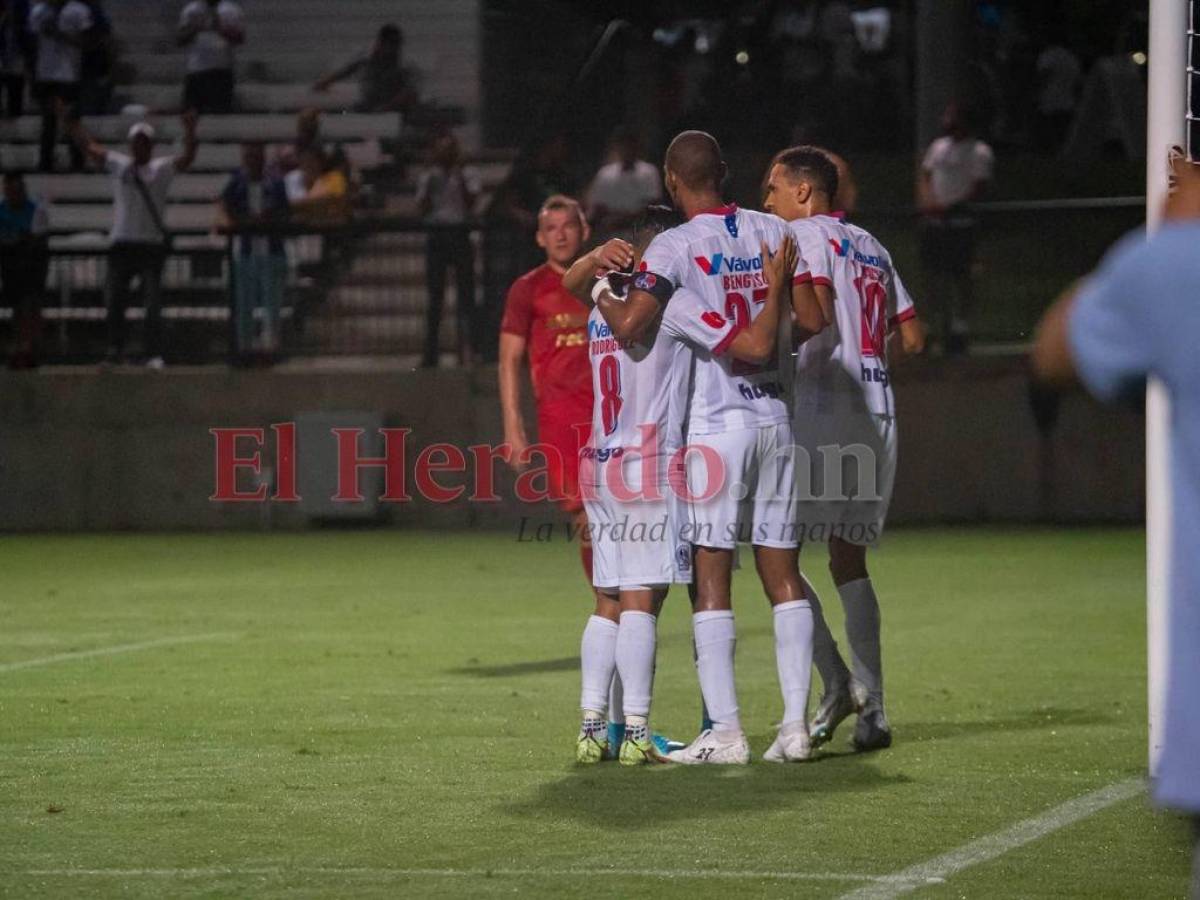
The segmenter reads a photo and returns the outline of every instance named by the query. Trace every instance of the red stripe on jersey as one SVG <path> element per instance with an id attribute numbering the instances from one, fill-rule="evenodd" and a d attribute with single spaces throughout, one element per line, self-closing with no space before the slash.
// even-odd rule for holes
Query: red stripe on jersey
<path id="1" fill-rule="evenodd" d="M 828 278 L 824 276 L 813 276 L 812 281 L 815 286 L 829 287 L 833 287 L 832 281 Z"/>
<path id="2" fill-rule="evenodd" d="M 889 329 L 893 329 L 900 324 L 916 317 L 916 312 L 915 307 L 910 307 L 896 316 L 891 317 L 888 323 Z"/>
<path id="3" fill-rule="evenodd" d="M 801 274 L 795 275 L 792 282 L 793 286 L 808 283 L 814 280 L 812 274 L 807 272 Z"/>
<path id="4" fill-rule="evenodd" d="M 735 325 L 729 331 L 716 347 L 711 351 L 714 356 L 719 356 L 724 354 L 729 348 L 738 335 L 743 329 Z"/>
<path id="5" fill-rule="evenodd" d="M 716 215 L 725 216 L 735 214 L 738 209 L 737 205 L 732 203 L 724 206 L 711 209 L 701 210 L 694 214 L 692 218 L 699 215 Z"/>

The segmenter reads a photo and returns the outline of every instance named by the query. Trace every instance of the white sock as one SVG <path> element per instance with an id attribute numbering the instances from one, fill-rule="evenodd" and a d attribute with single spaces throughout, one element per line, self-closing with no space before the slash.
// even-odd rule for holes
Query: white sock
<path id="1" fill-rule="evenodd" d="M 849 687 L 850 672 L 840 654 L 836 642 L 823 614 L 823 608 L 817 593 L 805 576 L 800 574 L 812 609 L 813 621 L 813 660 L 821 677 L 825 694 L 835 690 L 844 690 Z"/>
<path id="2" fill-rule="evenodd" d="M 581 645 L 581 662 L 582 684 L 580 705 L 582 709 L 597 712 L 602 715 L 608 706 L 609 691 L 615 668 L 615 652 L 619 626 L 610 620 L 593 614 L 585 625 Z"/>
<path id="3" fill-rule="evenodd" d="M 870 578 L 849 582 L 838 587 L 845 611 L 847 636 L 851 654 L 851 665 L 855 679 L 864 687 L 870 700 L 882 705 L 883 689 L 880 638 L 880 609 Z"/>
<path id="4" fill-rule="evenodd" d="M 656 646 L 656 617 L 649 613 L 637 611 L 623 611 L 620 615 L 620 626 L 617 634 L 615 655 L 617 668 L 624 691 L 623 710 L 628 721 L 635 716 L 642 718 L 648 717 L 651 703 Z"/>
<path id="5" fill-rule="evenodd" d="M 813 630 L 814 620 L 812 608 L 807 600 L 796 600 L 773 606 L 775 644 L 778 676 L 784 703 L 783 725 L 806 721 L 807 705 L 810 686 L 813 654 Z"/>
<path id="6" fill-rule="evenodd" d="M 614 664 L 609 688 L 608 719 L 611 724 L 624 726 L 625 722 L 624 707 L 624 697 L 622 681 L 615 665 L 615 651 L 616 641 L 614 637 Z"/>
<path id="7" fill-rule="evenodd" d="M 629 715 L 627 719 L 626 731 L 625 735 L 627 740 L 638 741 L 644 741 L 649 739 L 650 735 L 649 727 L 647 718 L 643 716 L 633 715 Z"/>
<path id="8" fill-rule="evenodd" d="M 704 701 L 716 732 L 740 732 L 741 728 L 734 675 L 734 662 L 736 639 L 734 616 L 732 610 L 716 610 L 694 613 L 693 620 L 698 673 Z"/>
<path id="9" fill-rule="evenodd" d="M 706 703 L 703 696 L 703 692 L 701 692 L 701 709 L 702 729 L 708 728 L 711 723 L 711 718 L 708 711 Z M 693 661 L 697 671 L 697 679 L 699 677 L 698 652 L 696 648 L 695 639 L 693 637 Z"/>

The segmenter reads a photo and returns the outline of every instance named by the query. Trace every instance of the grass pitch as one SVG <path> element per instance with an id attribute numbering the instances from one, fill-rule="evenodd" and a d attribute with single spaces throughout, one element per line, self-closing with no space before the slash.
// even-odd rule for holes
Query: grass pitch
<path id="1" fill-rule="evenodd" d="M 892 532 L 872 564 L 883 612 L 893 750 L 868 756 L 849 754 L 847 722 L 823 760 L 806 765 L 721 769 L 574 767 L 578 641 L 588 607 L 573 546 L 516 543 L 513 535 L 346 532 L 291 535 L 4 537 L 0 552 L 0 896 L 357 897 L 835 897 L 861 889 L 897 890 L 868 878 L 894 873 L 1144 771 L 1145 744 L 1143 559 L 1140 534 L 1132 531 L 917 530 Z M 1181 819 L 1151 811 L 1140 795 L 933 884 L 906 884 L 925 897 L 1183 897 L 1187 884 L 1188 832 Z M 739 689 L 754 752 L 766 750 L 779 709 L 769 614 L 749 568 L 737 576 Z M 662 619 L 654 725 L 680 739 L 694 736 L 699 711 L 685 598 L 670 597 Z M 840 630 L 840 612 L 820 548 L 810 548 L 805 564 Z"/>

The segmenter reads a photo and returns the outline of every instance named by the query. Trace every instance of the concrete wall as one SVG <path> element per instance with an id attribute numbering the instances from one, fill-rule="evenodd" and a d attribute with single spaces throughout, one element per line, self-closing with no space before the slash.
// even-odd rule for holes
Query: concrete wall
<path id="1" fill-rule="evenodd" d="M 408 471 L 422 446 L 442 440 L 464 446 L 501 440 L 495 371 L 306 371 L 242 372 L 211 367 L 154 372 L 69 370 L 0 374 L 0 527 L 7 531 L 133 529 L 296 528 L 310 525 L 311 504 L 214 503 L 214 440 L 208 429 L 231 426 L 264 428 L 313 413 L 343 413 L 347 425 L 375 420 L 386 426 L 410 428 Z M 919 361 L 896 372 L 900 428 L 900 470 L 893 507 L 892 522 L 1073 520 L 1134 521 L 1141 519 L 1144 454 L 1140 416 L 1102 408 L 1080 395 L 1065 400 L 1051 441 L 1041 441 L 1032 413 L 1021 359 L 953 362 Z M 392 525 L 421 527 L 514 527 L 522 514 L 553 515 L 546 507 L 529 508 L 512 499 L 512 477 L 497 463 L 496 480 L 502 503 L 384 503 L 370 516 Z M 311 434 L 301 440 L 298 455 L 302 494 L 313 489 Z M 263 461 L 272 469 L 274 449 L 269 445 Z M 446 475 L 445 484 L 463 483 L 466 477 Z M 333 474 L 322 471 L 320 478 L 332 485 Z"/>

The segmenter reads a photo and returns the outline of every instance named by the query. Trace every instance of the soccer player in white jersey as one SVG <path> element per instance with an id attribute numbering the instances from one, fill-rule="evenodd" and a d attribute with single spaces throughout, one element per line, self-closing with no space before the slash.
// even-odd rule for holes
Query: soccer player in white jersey
<path id="1" fill-rule="evenodd" d="M 691 582 L 691 547 L 679 511 L 680 483 L 670 484 L 668 465 L 679 457 L 683 435 L 683 402 L 692 375 L 692 352 L 753 361 L 762 359 L 774 349 L 780 307 L 788 301 L 788 289 L 796 264 L 794 243 L 786 239 L 773 259 L 767 253 L 763 273 L 766 290 L 764 314 L 749 328 L 714 312 L 700 296 L 685 290 L 677 292 L 661 319 L 635 339 L 618 339 L 603 316 L 623 304 L 632 275 L 613 273 L 596 278 L 591 294 L 598 304 L 589 317 L 588 329 L 595 398 L 592 439 L 581 455 L 581 485 L 592 531 L 595 587 L 618 601 L 621 609 L 614 663 L 623 685 L 625 736 L 618 759 L 632 766 L 661 759 L 651 740 L 648 721 L 654 672 L 657 616 L 671 582 Z M 650 239 L 675 222 L 672 210 L 651 207 L 635 231 L 636 250 L 616 239 L 575 265 L 564 275 L 564 285 L 578 296 L 586 293 L 599 261 L 616 258 L 629 247 L 631 265 L 636 265 Z M 582 696 L 583 718 L 577 758 L 587 763 L 599 759 L 606 729 L 603 706 L 611 671 L 585 672 Z"/>
<path id="2" fill-rule="evenodd" d="M 790 413 L 780 375 L 775 345 L 766 354 L 748 362 L 710 353 L 696 352 L 688 412 L 687 441 L 699 451 L 687 454 L 687 483 L 691 495 L 708 497 L 691 504 L 691 541 L 696 546 L 693 628 L 700 685 L 711 724 L 688 747 L 668 754 L 670 760 L 691 764 L 746 764 L 751 756 L 739 714 L 734 675 L 735 629 L 730 590 L 734 551 L 740 541 L 753 545 L 756 567 L 774 611 L 777 665 L 784 705 L 781 732 L 764 758 L 774 761 L 801 760 L 810 754 L 805 711 L 810 683 L 813 617 L 798 568 Z M 712 136 L 695 131 L 679 134 L 668 148 L 664 168 L 666 190 L 687 221 L 653 239 L 624 306 L 606 318 L 619 339 L 636 339 L 682 287 L 702 298 L 711 316 L 730 320 L 741 329 L 753 328 L 769 313 L 762 247 L 777 248 L 786 244 L 787 226 L 777 217 L 724 204 L 719 189 L 727 170 Z M 801 325 L 819 329 L 824 320 L 802 263 L 794 272 L 790 300 Z"/>
<path id="3" fill-rule="evenodd" d="M 857 709 L 858 717 L 853 742 L 860 751 L 890 747 L 891 731 L 884 713 L 879 606 L 866 564 L 867 549 L 877 545 L 884 526 L 896 469 L 896 417 L 887 359 L 887 334 L 898 327 L 904 352 L 920 353 L 925 337 L 912 302 L 886 250 L 870 233 L 831 214 L 839 174 L 832 159 L 817 147 L 795 147 L 776 155 L 767 177 L 765 207 L 787 220 L 810 272 L 817 297 L 831 328 L 803 336 L 795 368 L 794 432 L 800 455 L 801 498 L 798 520 L 801 541 L 828 542 L 831 573 L 844 606 L 853 677 L 839 653 L 815 595 L 811 597 L 815 618 L 814 657 L 824 685 L 824 695 L 809 729 L 814 747 L 829 741 L 839 723 Z M 825 483 L 825 464 L 830 447 L 837 447 L 834 465 L 842 478 Z"/>

